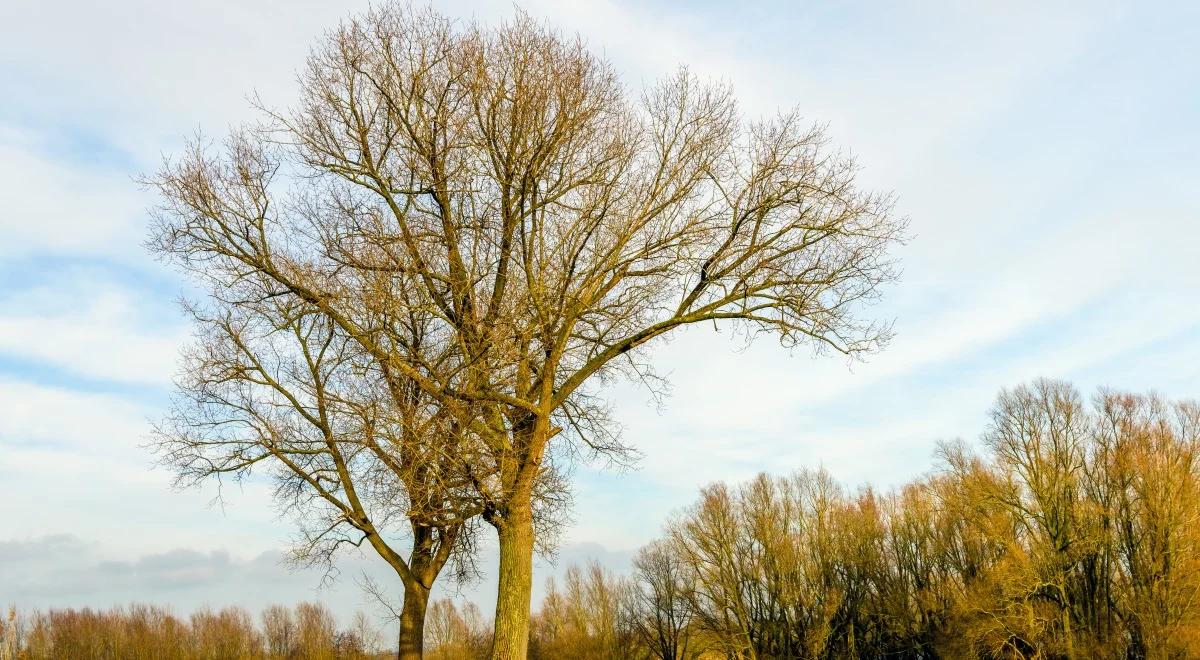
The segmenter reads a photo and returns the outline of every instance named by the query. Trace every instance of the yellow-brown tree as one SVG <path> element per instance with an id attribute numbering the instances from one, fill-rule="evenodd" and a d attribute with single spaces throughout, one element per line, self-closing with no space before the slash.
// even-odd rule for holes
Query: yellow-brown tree
<path id="1" fill-rule="evenodd" d="M 598 453 L 622 451 L 596 383 L 610 376 L 648 377 L 645 347 L 656 338 L 697 323 L 725 325 L 749 335 L 772 334 L 788 346 L 807 345 L 855 355 L 880 347 L 889 329 L 860 319 L 861 310 L 895 274 L 887 251 L 903 232 L 886 196 L 860 191 L 851 159 L 827 149 L 824 135 L 791 111 L 751 122 L 740 116 L 730 90 L 680 71 L 640 94 L 628 92 L 611 65 L 574 40 L 521 15 L 495 28 L 454 23 L 435 13 L 388 5 L 342 24 L 320 44 L 301 78 L 301 100 L 291 111 L 264 111 L 264 127 L 237 131 L 220 154 L 196 147 L 155 180 L 165 199 L 154 246 L 212 286 L 220 312 L 267 304 L 291 310 L 319 329 L 317 337 L 355 356 L 347 374 L 368 373 L 387 398 L 388 419 L 415 404 L 449 426 L 414 443 L 452 461 L 430 461 L 454 488 L 465 483 L 499 543 L 499 574 L 493 655 L 513 660 L 526 657 L 534 545 L 545 533 L 537 514 L 563 488 L 553 460 L 557 447 L 572 441 Z M 353 503 L 333 510 L 384 555 L 389 555 Z M 404 582 L 411 591 L 425 583 L 415 577 Z"/>

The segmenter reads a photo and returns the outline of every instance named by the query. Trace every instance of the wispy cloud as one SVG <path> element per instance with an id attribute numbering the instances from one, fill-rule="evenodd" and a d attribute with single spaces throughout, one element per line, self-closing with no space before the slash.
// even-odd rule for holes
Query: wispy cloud
<path id="1" fill-rule="evenodd" d="M 87 166 L 53 154 L 51 145 L 39 134 L 0 123 L 0 233 L 0 258 L 38 254 L 64 254 L 94 256 L 127 256 L 139 249 L 143 224 L 145 198 L 139 194 L 128 173 Z"/>
<path id="2" fill-rule="evenodd" d="M 44 365 L 69 374 L 97 381 L 148 385 L 160 388 L 168 385 L 176 370 L 179 348 L 189 335 L 171 301 L 159 292 L 104 279 L 104 273 L 84 268 L 70 269 L 19 289 L 0 290 L 0 356 Z"/>

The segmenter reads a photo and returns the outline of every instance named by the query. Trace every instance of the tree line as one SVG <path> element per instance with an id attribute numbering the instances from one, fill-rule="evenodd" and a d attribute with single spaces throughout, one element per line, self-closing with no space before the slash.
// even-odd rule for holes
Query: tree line
<path id="1" fill-rule="evenodd" d="M 89 609 L 55 609 L 25 613 L 13 607 L 0 620 L 0 660 L 210 660 L 375 660 L 394 656 L 394 652 L 380 653 L 381 633 L 362 612 L 355 613 L 348 626 L 340 631 L 330 610 L 318 603 L 301 603 L 292 608 L 272 604 L 261 612 L 257 625 L 251 614 L 242 608 L 200 609 L 185 617 L 177 617 L 167 609 L 151 605 L 137 605 L 100 611 Z"/>
<path id="2" fill-rule="evenodd" d="M 1200 656 L 1200 404 L 1103 390 L 1086 400 L 1069 384 L 1043 380 L 1000 393 L 978 454 L 962 444 L 942 445 L 936 470 L 889 493 L 846 489 L 825 471 L 802 470 L 786 477 L 762 475 L 740 485 L 712 484 L 666 525 L 662 537 L 640 549 L 627 576 L 594 565 L 568 568 L 563 586 L 553 583 L 531 626 L 530 658 L 657 659 L 980 658 L 1187 658 Z M 439 658 L 472 659 L 486 653 L 478 626 L 459 625 L 458 636 L 432 646 Z"/>
<path id="3" fill-rule="evenodd" d="M 933 471 L 890 492 L 846 488 L 824 470 L 801 470 L 786 476 L 761 475 L 743 484 L 712 483 L 665 524 L 662 535 L 637 551 L 630 570 L 618 573 L 595 564 L 568 567 L 561 582 L 549 579 L 544 600 L 530 619 L 529 659 L 741 660 L 867 658 L 977 658 L 981 659 L 1186 658 L 1200 656 L 1200 403 L 1102 389 L 1087 399 L 1068 383 L 1040 380 L 999 393 L 977 451 L 962 443 L 942 444 Z M 259 629 L 243 610 L 200 611 L 183 620 L 151 606 L 101 612 L 65 610 L 19 618 L 13 611 L 0 630 L 2 658 L 377 658 L 378 634 L 360 614 L 346 631 L 336 632 L 331 614 L 318 605 L 302 604 L 292 611 L 276 606 L 263 611 Z M 494 625 L 476 606 L 442 599 L 427 608 L 422 652 L 434 660 L 475 660 L 492 654 Z"/>

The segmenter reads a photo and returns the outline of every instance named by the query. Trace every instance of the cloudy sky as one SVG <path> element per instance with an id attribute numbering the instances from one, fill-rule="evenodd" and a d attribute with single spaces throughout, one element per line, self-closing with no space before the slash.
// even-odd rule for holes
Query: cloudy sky
<path id="1" fill-rule="evenodd" d="M 914 239 L 899 252 L 905 275 L 872 313 L 894 321 L 898 336 L 887 351 L 860 364 L 784 351 L 766 340 L 745 349 L 711 328 L 695 328 L 654 349 L 654 363 L 675 385 L 661 408 L 632 386 L 613 392 L 626 439 L 644 453 L 636 469 L 617 471 L 583 465 L 575 468 L 576 504 L 559 563 L 591 556 L 618 567 L 706 482 L 823 465 L 847 484 L 895 485 L 929 469 L 938 440 L 976 438 L 997 390 L 1040 376 L 1070 379 L 1087 391 L 1101 385 L 1200 397 L 1200 45 L 1200 4 L 1078 2 L 695 3 L 522 2 L 528 13 L 583 37 L 614 61 L 634 89 L 686 63 L 699 75 L 730 81 L 751 116 L 795 105 L 860 160 L 864 186 L 895 192 Z M 149 422 L 162 414 L 187 328 L 174 302 L 185 284 L 141 249 L 151 195 L 133 183 L 198 129 L 214 135 L 252 117 L 245 97 L 255 91 L 273 106 L 290 102 L 294 75 L 315 37 L 363 2 L 3 0 L 0 11 L 0 484 L 0 604 L 102 606 L 134 600 L 172 603 L 183 611 L 202 603 L 259 605 L 316 597 L 351 610 L 363 600 L 352 578 L 380 568 L 370 557 L 347 557 L 336 585 L 317 591 L 321 573 L 288 571 L 279 561 L 291 534 L 261 485 L 226 487 L 219 507 L 216 488 L 177 492 L 142 447 Z M 511 3 L 438 2 L 449 15 L 491 21 L 511 14 Z M 490 603 L 487 579 L 467 595 Z"/>

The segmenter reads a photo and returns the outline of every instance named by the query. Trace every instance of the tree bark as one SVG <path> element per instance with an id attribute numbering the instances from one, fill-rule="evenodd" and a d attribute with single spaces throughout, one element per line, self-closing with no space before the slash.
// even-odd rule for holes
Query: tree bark
<path id="1" fill-rule="evenodd" d="M 1071 622 L 1071 612 L 1064 597 L 1064 605 L 1062 611 L 1062 619 L 1064 634 L 1064 639 L 1066 647 L 1066 656 L 1067 660 L 1075 660 L 1075 655 L 1073 633 Z"/>
<path id="2" fill-rule="evenodd" d="M 508 513 L 497 527 L 500 554 L 499 577 L 492 655 L 493 660 L 525 660 L 528 651 L 532 577 L 532 558 L 534 539 L 531 501 L 525 497 L 522 502 L 510 502 Z"/>
<path id="3" fill-rule="evenodd" d="M 423 653 L 424 630 L 425 618 L 430 590 L 416 582 L 406 585 L 403 603 L 399 621 L 399 631 L 397 660 L 421 660 Z"/>

